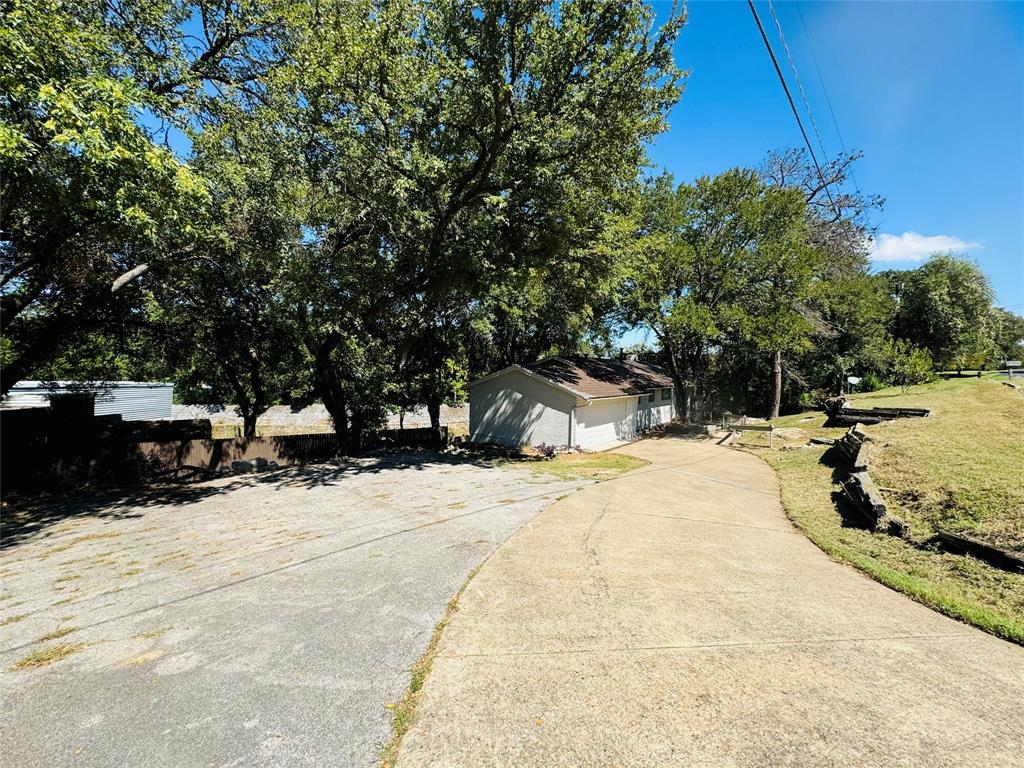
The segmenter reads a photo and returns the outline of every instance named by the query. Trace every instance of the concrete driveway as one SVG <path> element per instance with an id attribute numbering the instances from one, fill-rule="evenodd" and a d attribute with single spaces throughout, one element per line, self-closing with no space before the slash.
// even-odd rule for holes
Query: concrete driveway
<path id="1" fill-rule="evenodd" d="M 581 485 L 516 470 L 483 468 L 434 454 L 407 453 L 331 467 L 222 480 L 185 488 L 175 498 L 138 496 L 104 503 L 54 505 L 38 527 L 18 527 L 5 518 L 0 566 L 0 685 L 3 702 L 3 764 L 13 766 L 372 766 L 391 729 L 388 702 L 397 700 L 408 684 L 410 666 L 424 650 L 437 620 L 468 574 L 514 531 L 557 497 Z M 65 658 L 34 668 L 40 652 Z"/>
<path id="2" fill-rule="evenodd" d="M 581 491 L 548 508 L 502 546 L 473 579 L 443 636 L 412 727 L 399 752 L 398 766 L 922 766 L 1019 766 L 1024 752 L 1024 649 L 939 615 L 828 558 L 788 523 L 780 506 L 774 473 L 756 457 L 707 443 L 667 438 L 645 441 L 621 450 L 652 460 L 652 466 Z"/>

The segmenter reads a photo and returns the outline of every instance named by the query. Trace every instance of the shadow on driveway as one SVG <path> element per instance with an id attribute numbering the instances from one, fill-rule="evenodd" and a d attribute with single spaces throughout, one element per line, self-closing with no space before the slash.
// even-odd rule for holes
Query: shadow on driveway
<path id="1" fill-rule="evenodd" d="M 402 469 L 422 470 L 429 466 L 491 466 L 494 456 L 486 452 L 457 455 L 422 449 L 387 449 L 360 458 L 342 459 L 337 462 L 290 467 L 267 473 L 240 475 L 188 484 L 167 484 L 116 488 L 102 487 L 70 493 L 53 492 L 5 501 L 0 529 L 0 551 L 51 535 L 52 526 L 67 520 L 86 517 L 114 520 L 141 519 L 140 508 L 161 507 L 183 507 L 211 497 L 227 494 L 240 488 L 259 486 L 286 488 L 329 486 L 357 476 Z"/>

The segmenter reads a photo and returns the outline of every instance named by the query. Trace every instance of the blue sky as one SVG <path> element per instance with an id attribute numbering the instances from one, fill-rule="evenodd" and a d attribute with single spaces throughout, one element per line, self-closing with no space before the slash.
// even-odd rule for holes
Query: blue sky
<path id="1" fill-rule="evenodd" d="M 1024 314 L 1024 4 L 969 2 L 847 2 L 773 2 L 828 155 L 833 157 L 841 148 L 811 52 L 817 59 L 845 146 L 866 153 L 854 171 L 859 188 L 886 196 L 886 208 L 878 215 L 877 268 L 914 268 L 932 248 L 965 251 L 991 277 L 1000 305 Z M 801 145 L 803 141 L 746 2 L 698 2 L 689 3 L 689 20 L 676 47 L 677 64 L 690 71 L 685 93 L 670 117 L 671 130 L 657 139 L 650 153 L 654 162 L 683 182 L 737 165 L 756 165 L 769 150 Z M 766 0 L 756 0 L 757 8 L 801 112 L 803 107 Z M 805 127 L 819 152 L 809 121 L 804 114 Z M 659 14 L 667 14 L 668 3 L 657 3 Z"/>
<path id="2" fill-rule="evenodd" d="M 828 156 L 833 157 L 841 148 L 815 64 L 815 56 L 846 147 L 866 153 L 854 171 L 860 189 L 886 196 L 887 204 L 874 220 L 879 232 L 877 269 L 914 268 L 934 249 L 966 252 L 991 277 L 999 304 L 1024 315 L 1024 2 L 869 2 L 865 0 L 773 2 Z M 690 71 L 683 97 L 670 115 L 670 130 L 656 139 L 650 154 L 658 169 L 667 169 L 680 182 L 740 165 L 756 166 L 771 149 L 802 146 L 802 139 L 745 0 L 690 1 L 688 22 L 675 49 L 678 65 Z M 801 113 L 803 107 L 766 0 L 755 2 Z M 657 0 L 653 4 L 663 18 L 671 4 Z M 187 152 L 187 143 L 175 136 L 176 150 Z M 802 114 L 810 137 L 816 142 L 809 120 Z"/>

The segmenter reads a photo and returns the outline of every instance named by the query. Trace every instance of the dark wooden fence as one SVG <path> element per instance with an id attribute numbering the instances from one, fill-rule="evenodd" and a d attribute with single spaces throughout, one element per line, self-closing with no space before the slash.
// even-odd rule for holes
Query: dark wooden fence
<path id="1" fill-rule="evenodd" d="M 282 466 L 298 465 L 330 459 L 341 454 L 336 437 L 333 433 L 313 433 L 307 434 L 258 437 L 252 439 L 236 438 L 138 442 L 137 451 L 149 461 L 166 469 L 197 468 L 213 472 L 229 468 L 234 461 L 252 462 L 258 459 L 273 461 Z M 385 447 L 440 447 L 447 443 L 447 427 L 441 427 L 440 446 L 436 434 L 430 427 L 401 430 L 380 430 L 369 432 L 364 436 L 363 449 L 370 450 Z"/>
<path id="2" fill-rule="evenodd" d="M 231 469 L 232 462 L 262 459 L 285 467 L 326 460 L 344 453 L 333 433 L 322 433 L 244 438 L 212 439 L 209 420 L 157 422 L 123 422 L 116 416 L 71 418 L 50 408 L 5 411 L 0 414 L 0 482 L 5 493 L 49 489 L 85 482 L 112 483 L 144 482 L 181 476 L 181 470 L 194 470 L 194 476 L 205 476 Z M 392 446 L 441 448 L 448 440 L 447 427 L 442 427 L 439 434 L 430 428 L 372 430 L 364 435 L 363 451 Z"/>
<path id="3" fill-rule="evenodd" d="M 328 433 L 262 437 L 251 438 L 198 439 L 174 441 L 143 441 L 135 444 L 137 450 L 151 465 L 165 469 L 197 468 L 213 472 L 229 468 L 234 461 L 252 462 L 258 458 L 284 465 L 302 464 L 332 458 L 339 453 L 337 440 L 334 434 Z"/>

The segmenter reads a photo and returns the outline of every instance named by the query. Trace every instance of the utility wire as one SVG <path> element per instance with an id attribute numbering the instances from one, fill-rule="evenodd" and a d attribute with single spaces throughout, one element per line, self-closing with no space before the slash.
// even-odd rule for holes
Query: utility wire
<path id="1" fill-rule="evenodd" d="M 803 17 L 799 2 L 794 2 L 798 16 L 817 74 L 820 86 L 824 95 L 839 142 L 842 151 L 845 156 L 847 151 L 834 110 L 813 45 Z M 850 170 L 850 176 L 857 194 L 862 194 L 851 165 Z"/>
<path id="2" fill-rule="evenodd" d="M 819 178 L 837 219 L 841 217 L 823 173 L 796 106 L 787 83 L 752 0 L 747 0 L 748 4 L 779 79 L 810 155 Z"/>
<path id="3" fill-rule="evenodd" d="M 775 11 L 772 0 L 768 0 L 768 7 L 778 33 L 779 38 L 784 50 L 799 91 L 802 101 L 823 156 L 827 162 L 828 155 L 814 117 L 790 50 L 784 36 L 780 21 Z"/>

